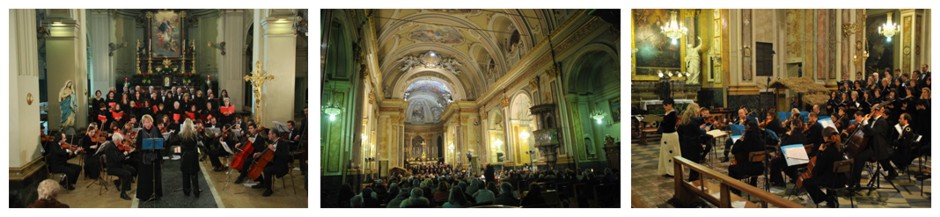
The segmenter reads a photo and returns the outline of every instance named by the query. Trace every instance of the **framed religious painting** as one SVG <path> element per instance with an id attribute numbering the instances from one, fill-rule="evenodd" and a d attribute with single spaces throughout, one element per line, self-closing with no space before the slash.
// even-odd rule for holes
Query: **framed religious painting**
<path id="1" fill-rule="evenodd" d="M 658 71 L 682 71 L 682 54 L 685 41 L 684 37 L 674 41 L 665 35 L 662 31 L 661 27 L 670 21 L 670 10 L 656 9 L 634 9 L 632 15 L 632 27 L 631 31 L 633 36 L 632 45 L 633 58 L 632 63 L 632 80 L 658 80 Z"/>
<path id="2" fill-rule="evenodd" d="M 149 22 L 148 32 L 149 30 L 148 39 L 149 49 L 152 53 L 152 57 L 157 58 L 177 58 L 182 57 L 183 53 L 184 40 L 183 38 L 184 32 L 183 20 L 186 12 L 169 10 L 157 10 L 159 11 L 150 12 L 146 15 Z"/>
<path id="3" fill-rule="evenodd" d="M 610 109 L 611 117 L 614 123 L 619 123 L 620 121 L 620 97 L 616 97 L 609 100 L 609 105 Z"/>

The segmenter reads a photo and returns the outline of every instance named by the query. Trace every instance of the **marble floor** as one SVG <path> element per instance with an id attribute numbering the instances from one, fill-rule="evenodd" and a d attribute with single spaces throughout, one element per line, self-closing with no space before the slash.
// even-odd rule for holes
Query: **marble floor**
<path id="1" fill-rule="evenodd" d="M 668 208 L 675 206 L 667 201 L 674 195 L 673 177 L 667 177 L 656 174 L 659 154 L 659 141 L 651 141 L 646 145 L 631 143 L 631 187 L 633 199 L 649 207 Z M 888 207 L 892 208 L 925 207 L 929 209 L 931 197 L 931 178 L 923 181 L 923 195 L 921 189 L 921 182 L 914 179 L 912 174 L 910 179 L 904 172 L 893 181 L 900 188 L 900 193 L 894 190 L 888 183 L 883 181 L 880 189 L 874 191 L 869 194 L 865 191 L 859 192 L 854 198 L 856 207 L 865 208 L 881 208 Z M 709 155 L 705 165 L 727 175 L 728 162 L 723 163 L 719 160 L 724 147 L 716 147 L 716 155 Z M 770 192 L 800 204 L 806 207 L 816 207 L 804 193 L 802 197 L 789 196 L 786 194 L 787 188 L 771 187 Z M 839 196 L 839 202 L 842 208 L 850 208 L 850 198 L 846 196 Z M 861 184 L 868 183 L 870 176 L 867 172 L 863 172 Z M 921 163 L 915 160 L 910 170 L 914 172 Z M 757 186 L 764 186 L 764 179 L 761 178 Z M 924 165 L 930 165 L 929 159 Z M 788 188 L 793 188 L 793 185 L 788 185 Z"/>
<path id="2" fill-rule="evenodd" d="M 96 184 L 92 184 L 93 180 L 84 178 L 84 174 L 80 175 L 76 189 L 71 191 L 65 190 L 57 197 L 60 201 L 74 208 L 126 208 L 149 207 L 155 206 L 160 207 L 209 207 L 216 206 L 223 208 L 308 208 L 308 193 L 305 187 L 304 177 L 299 169 L 291 169 L 290 174 L 284 177 L 284 182 L 278 178 L 273 185 L 274 194 L 269 197 L 262 197 L 263 190 L 232 183 L 237 175 L 233 173 L 229 182 L 226 172 L 213 172 L 209 160 L 199 162 L 204 175 L 200 177 L 200 186 L 203 196 L 198 199 L 191 197 L 182 197 L 181 187 L 172 187 L 169 182 L 180 184 L 181 180 L 168 180 L 177 178 L 167 175 L 167 170 L 179 168 L 168 163 L 164 165 L 164 203 L 149 205 L 141 202 L 135 198 L 131 200 L 122 200 L 112 183 L 107 190 L 103 190 Z M 126 193 L 132 196 L 136 193 L 136 186 Z M 72 158 L 69 163 L 79 164 L 79 158 Z M 177 193 L 180 198 L 170 196 Z"/>

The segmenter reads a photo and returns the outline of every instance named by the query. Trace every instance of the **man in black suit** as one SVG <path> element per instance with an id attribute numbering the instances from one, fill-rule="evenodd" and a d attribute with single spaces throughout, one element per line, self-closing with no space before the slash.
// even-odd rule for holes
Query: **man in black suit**
<path id="1" fill-rule="evenodd" d="M 253 186 L 253 188 L 266 188 L 262 196 L 267 197 L 273 194 L 272 185 L 272 181 L 275 176 L 279 178 L 289 173 L 288 164 L 290 160 L 290 156 L 287 144 L 288 144 L 284 139 L 279 139 L 277 129 L 268 129 L 267 139 L 271 141 L 267 144 L 266 149 L 274 152 L 274 157 L 270 163 L 265 166 L 262 175 L 262 184 Z"/>
<path id="2" fill-rule="evenodd" d="M 859 185 L 861 172 L 866 162 L 871 161 L 878 161 L 884 169 L 888 170 L 889 174 L 886 178 L 890 180 L 898 175 L 891 165 L 889 159 L 893 151 L 889 142 L 888 135 L 890 128 L 884 117 L 883 104 L 877 104 L 872 107 L 872 113 L 863 120 L 862 129 L 866 136 L 870 137 L 867 149 L 862 151 L 856 156 L 853 168 L 852 184 L 857 187 Z"/>
<path id="3" fill-rule="evenodd" d="M 111 175 L 118 176 L 120 180 L 115 180 L 116 185 L 120 184 L 120 188 L 121 192 L 120 197 L 125 200 L 129 200 L 131 199 L 125 192 L 130 189 L 131 180 L 137 173 L 136 169 L 129 165 L 125 164 L 125 160 L 131 152 L 122 152 L 116 147 L 124 144 L 124 137 L 119 133 L 115 133 L 112 137 L 112 141 L 107 142 L 101 147 L 106 150 L 100 150 L 98 154 L 104 154 L 106 157 L 106 165 L 108 174 Z"/>
<path id="4" fill-rule="evenodd" d="M 77 154 L 71 150 L 62 148 L 61 145 L 66 142 L 66 136 L 63 132 L 59 138 L 61 138 L 56 145 L 50 145 L 47 155 L 47 162 L 49 165 L 49 171 L 53 173 L 66 173 L 66 180 L 60 184 L 69 190 L 75 190 L 74 186 L 76 182 L 82 167 L 78 165 L 72 164 L 67 162 L 69 158 L 73 157 Z"/>
<path id="5" fill-rule="evenodd" d="M 243 149 L 247 147 L 241 147 L 250 142 L 253 148 L 252 155 L 246 159 L 243 167 L 240 172 L 240 175 L 236 179 L 235 184 L 240 184 L 245 181 L 250 170 L 257 157 L 259 157 L 264 151 L 267 146 L 264 137 L 260 135 L 257 131 L 257 126 L 253 123 L 248 125 L 249 135 L 245 137 L 237 144 L 236 143 L 236 148 Z"/>
<path id="6" fill-rule="evenodd" d="M 907 168 L 915 157 L 916 157 L 913 152 L 913 145 L 919 136 L 915 133 L 910 124 L 911 119 L 911 115 L 907 113 L 900 114 L 899 124 L 900 133 L 896 129 L 892 130 L 892 135 L 891 139 L 895 142 L 897 149 L 892 158 L 892 160 L 899 169 Z"/>

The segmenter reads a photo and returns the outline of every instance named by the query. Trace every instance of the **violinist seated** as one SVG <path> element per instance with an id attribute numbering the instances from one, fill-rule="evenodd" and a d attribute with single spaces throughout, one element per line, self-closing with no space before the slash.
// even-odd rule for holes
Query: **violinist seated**
<path id="1" fill-rule="evenodd" d="M 266 150 L 275 152 L 272 160 L 264 167 L 261 180 L 261 184 L 252 186 L 252 188 L 264 188 L 265 190 L 262 196 L 267 197 L 273 194 L 272 187 L 272 181 L 275 176 L 279 178 L 284 176 L 289 172 L 288 165 L 290 158 L 288 147 L 286 140 L 279 139 L 278 135 L 277 128 L 268 130 L 267 139 L 271 141 L 265 146 Z"/>
<path id="2" fill-rule="evenodd" d="M 241 170 L 239 175 L 235 182 L 236 184 L 240 184 L 244 182 L 252 166 L 255 161 L 263 152 L 267 146 L 264 138 L 259 134 L 257 126 L 253 123 L 248 125 L 249 135 L 246 135 L 240 142 L 236 144 L 236 149 L 241 150 L 246 149 L 249 142 L 253 149 L 251 155 L 245 159 L 245 163 Z"/>
<path id="3" fill-rule="evenodd" d="M 745 132 L 741 138 L 735 142 L 731 151 L 735 158 L 728 169 L 730 176 L 737 179 L 742 179 L 754 175 L 759 175 L 763 173 L 764 169 L 764 162 L 752 162 L 748 159 L 750 153 L 755 152 L 765 151 L 764 133 L 759 127 L 757 122 L 752 120 L 746 121 Z M 750 185 L 756 185 L 756 179 L 752 179 Z"/>
<path id="4" fill-rule="evenodd" d="M 214 147 L 208 152 L 209 159 L 213 167 L 213 171 L 218 172 L 222 171 L 226 168 L 219 159 L 219 158 L 223 156 L 227 156 L 232 155 L 226 149 L 234 151 L 235 149 L 232 145 L 236 144 L 235 138 L 230 131 L 230 126 L 223 126 L 221 131 L 218 135 L 214 135 L 210 143 L 210 147 Z"/>
<path id="5" fill-rule="evenodd" d="M 851 122 L 846 120 L 844 126 L 847 126 L 842 130 L 841 134 L 841 138 L 844 140 L 848 138 L 853 133 L 857 130 L 859 125 L 861 125 L 865 117 L 864 113 L 860 111 L 858 111 L 854 113 L 854 124 L 850 124 Z"/>
<path id="6" fill-rule="evenodd" d="M 105 140 L 104 136 L 106 136 L 104 132 L 97 130 L 97 123 L 90 123 L 87 129 L 85 134 L 81 140 L 81 147 L 85 150 L 84 169 L 85 177 L 92 179 L 97 179 L 99 176 L 99 171 L 101 168 L 100 163 L 98 158 L 94 157 L 94 155 L 98 149 L 98 148 Z"/>
<path id="7" fill-rule="evenodd" d="M 119 133 L 112 134 L 112 140 L 104 144 L 98 148 L 105 149 L 98 152 L 106 156 L 106 165 L 108 174 L 119 177 L 119 180 L 115 180 L 115 184 L 121 191 L 120 197 L 125 200 L 129 200 L 131 199 L 126 193 L 130 188 L 132 177 L 137 176 L 137 170 L 131 166 L 124 163 L 131 153 L 128 151 L 122 151 L 117 148 L 120 146 L 124 146 L 124 136 Z"/>
<path id="8" fill-rule="evenodd" d="M 787 175 L 790 179 L 790 183 L 795 183 L 798 173 L 797 169 L 806 165 L 796 166 L 787 166 L 786 160 L 782 155 L 782 153 L 778 153 L 771 159 L 771 166 L 770 181 L 773 186 L 785 186 L 785 183 L 781 175 L 781 171 Z M 780 144 L 782 145 L 799 144 L 807 144 L 807 140 L 803 132 L 803 124 L 801 119 L 797 118 L 788 121 L 789 125 L 789 130 L 783 136 L 783 138 Z"/>
<path id="9" fill-rule="evenodd" d="M 815 158 L 815 164 L 810 172 L 812 175 L 802 181 L 802 185 L 810 195 L 813 201 L 817 205 L 823 201 L 827 201 L 827 206 L 831 208 L 838 208 L 838 202 L 835 192 L 829 192 L 825 193 L 819 188 L 824 187 L 838 187 L 844 185 L 847 177 L 843 174 L 841 175 L 834 172 L 834 164 L 839 161 L 844 160 L 842 143 L 839 135 L 836 129 L 830 127 L 823 130 L 824 140 L 824 144 L 819 147 L 819 153 Z"/>
<path id="10" fill-rule="evenodd" d="M 58 138 L 57 145 L 50 145 L 47 155 L 47 162 L 49 165 L 49 171 L 52 173 L 64 173 L 67 175 L 67 179 L 60 183 L 64 187 L 69 190 L 75 189 L 74 185 L 75 185 L 82 168 L 78 165 L 69 163 L 67 162 L 70 158 L 78 155 L 78 153 L 82 151 L 82 148 L 66 143 L 66 136 L 63 132 Z"/>

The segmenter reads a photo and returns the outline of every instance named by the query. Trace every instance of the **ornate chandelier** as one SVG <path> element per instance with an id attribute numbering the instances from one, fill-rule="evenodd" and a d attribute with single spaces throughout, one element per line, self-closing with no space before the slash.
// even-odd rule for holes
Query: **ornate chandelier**
<path id="1" fill-rule="evenodd" d="M 666 24 L 661 27 L 663 34 L 672 39 L 672 44 L 677 44 L 679 39 L 688 32 L 688 29 L 680 24 L 677 20 L 677 12 L 673 10 L 670 14 L 670 20 L 666 22 Z"/>
<path id="2" fill-rule="evenodd" d="M 890 42 L 892 37 L 898 32 L 899 32 L 899 28 L 897 24 L 892 22 L 893 13 L 888 11 L 887 16 L 887 21 L 882 26 L 878 27 L 878 33 L 886 37 L 886 40 Z"/>

